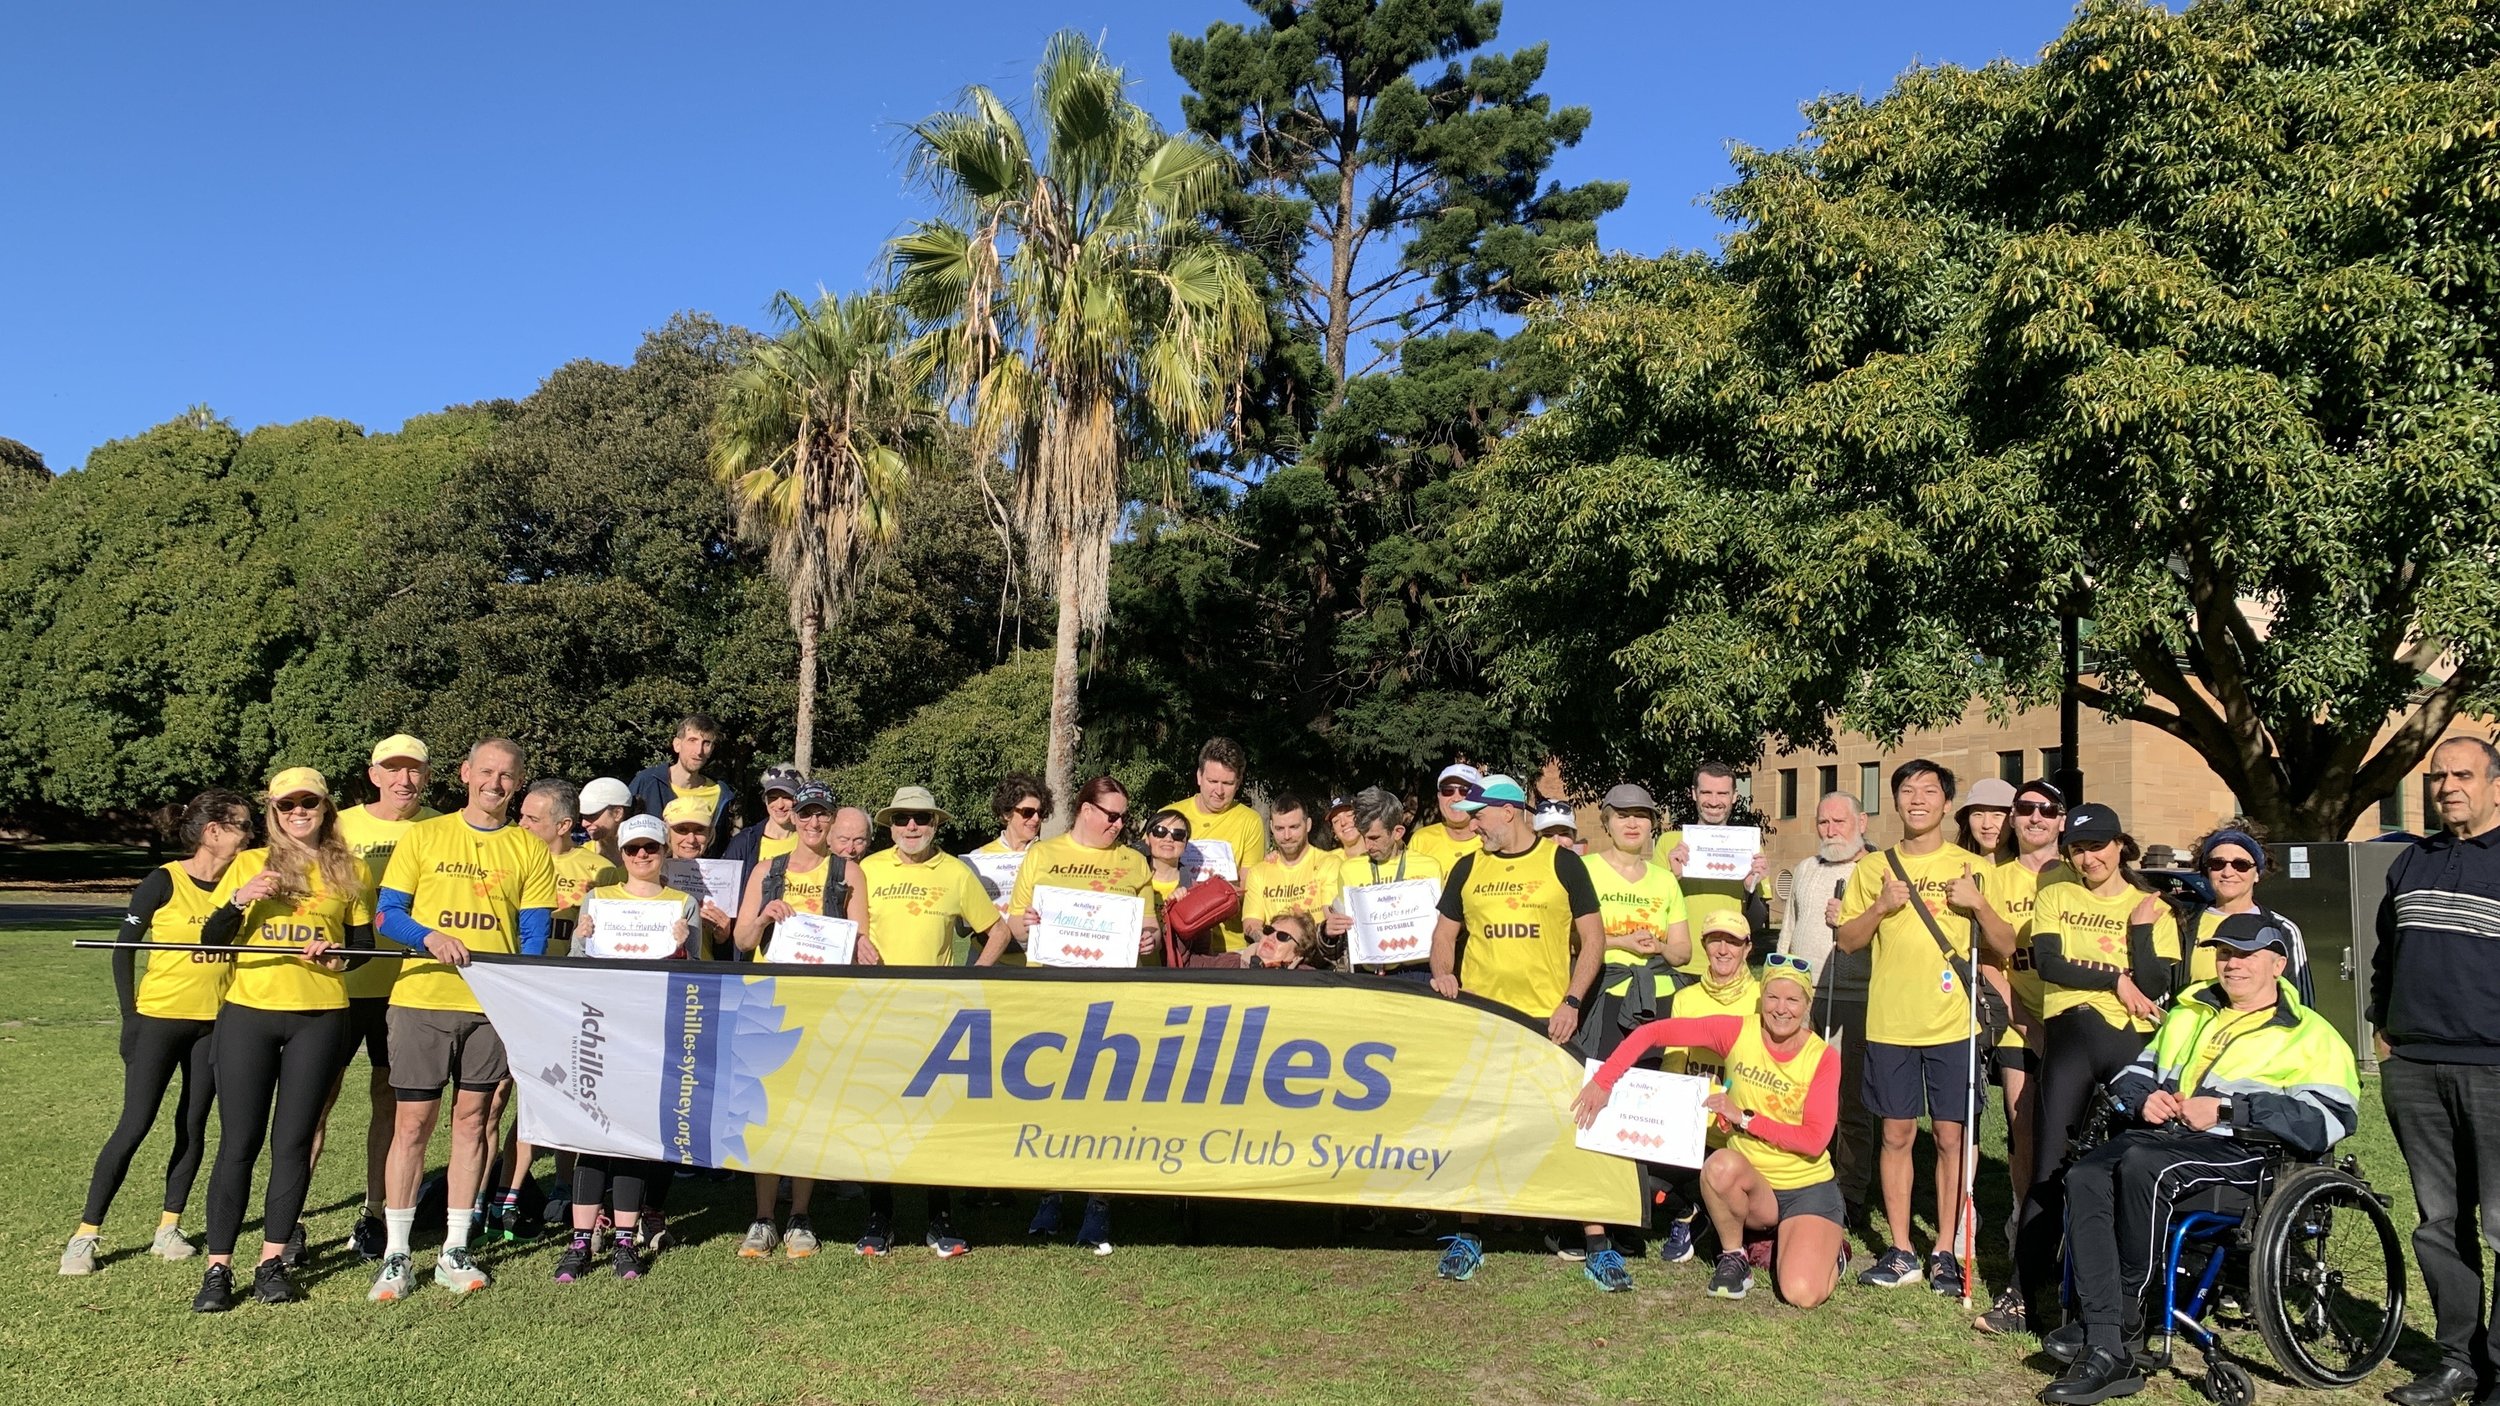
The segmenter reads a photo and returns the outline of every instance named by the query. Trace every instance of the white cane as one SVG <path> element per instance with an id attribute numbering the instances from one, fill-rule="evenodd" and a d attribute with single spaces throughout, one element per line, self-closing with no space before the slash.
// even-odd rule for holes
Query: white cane
<path id="1" fill-rule="evenodd" d="M 1966 1046 L 1966 1101 L 1962 1135 L 1960 1203 L 1954 1249 L 1963 1273 L 1962 1305 L 1967 1310 L 1972 1303 L 1971 1286 L 1975 1279 L 1975 1188 L 1979 1133 L 1976 1121 L 1977 1090 L 1980 1080 L 1977 1042 L 1981 1033 L 1977 999 L 1978 981 L 1985 979 L 1980 969 L 1978 940 L 1975 933 L 1968 960 L 1971 978 L 1965 982 L 1968 1011 Z"/>

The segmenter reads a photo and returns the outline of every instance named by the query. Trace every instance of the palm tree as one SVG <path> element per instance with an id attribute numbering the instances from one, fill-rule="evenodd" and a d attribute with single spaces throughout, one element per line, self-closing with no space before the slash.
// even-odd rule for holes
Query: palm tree
<path id="1" fill-rule="evenodd" d="M 1077 738 L 1078 643 L 1106 624 L 1110 551 L 1125 499 L 1124 466 L 1150 454 L 1168 460 L 1221 424 L 1247 360 L 1265 340 L 1264 310 L 1236 255 L 1215 241 L 1202 217 L 1230 179 L 1224 155 L 1191 137 L 1168 135 L 1125 94 L 1126 77 L 1084 36 L 1063 32 L 1050 40 L 1033 85 L 1033 130 L 989 88 L 971 87 L 957 107 L 911 126 L 907 144 L 913 177 L 940 202 L 940 217 L 914 225 L 888 248 L 896 299 L 922 327 L 913 352 L 968 407 L 976 439 L 993 446 L 1016 470 L 1016 516 L 1031 567 L 1053 594 L 1058 608 L 1046 781 L 1066 819 Z"/>
<path id="2" fill-rule="evenodd" d="M 899 357 L 907 329 L 893 305 L 877 296 L 824 297 L 812 308 L 785 291 L 775 301 L 786 325 L 778 337 L 761 344 L 728 379 L 711 423 L 711 464 L 728 490 L 740 534 L 767 546 L 770 569 L 789 593 L 791 623 L 800 644 L 793 761 L 802 773 L 812 766 L 819 636 L 858 592 L 899 530 L 901 494 L 913 468 L 926 463 L 946 422 L 928 381 L 908 373 Z"/>

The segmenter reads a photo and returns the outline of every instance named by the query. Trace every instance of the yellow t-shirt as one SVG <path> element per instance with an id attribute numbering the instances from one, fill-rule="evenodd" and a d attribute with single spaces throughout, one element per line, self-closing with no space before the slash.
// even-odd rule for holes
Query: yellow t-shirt
<path id="1" fill-rule="evenodd" d="M 236 961 L 231 955 L 212 953 L 181 954 L 159 951 L 146 953 L 147 962 L 135 992 L 136 1013 L 159 1019 L 214 1020 Z M 160 867 L 171 883 L 170 897 L 152 913 L 145 933 L 119 933 L 120 940 L 198 944 L 201 925 L 217 909 L 217 885 L 202 886 L 176 861 Z"/>
<path id="2" fill-rule="evenodd" d="M 898 966 L 945 966 L 953 964 L 956 925 L 960 922 L 978 933 L 986 933 L 999 916 L 970 867 L 957 857 L 933 850 L 921 863 L 906 863 L 898 850 L 890 848 L 870 854 L 860 862 L 865 884 L 870 933 L 882 963 Z"/>
<path id="3" fill-rule="evenodd" d="M 1742 913 L 1748 893 L 1738 880 L 1692 878 L 1679 880 L 1694 941 L 1691 955 L 1684 970 L 1697 974 L 1708 967 L 1699 937 L 1704 919 L 1714 912 L 1727 911 Z M 1654 854 L 1669 855 L 1685 842 L 1681 829 L 1662 833 L 1654 844 Z M 1768 874 L 1755 889 L 1757 894 L 1768 902 L 1775 894 Z"/>
<path id="4" fill-rule="evenodd" d="M 1382 863 L 1365 856 L 1336 855 L 1335 895 L 1340 896 L 1347 890 L 1379 883 L 1393 882 L 1402 879 L 1430 879 L 1438 883 L 1446 881 L 1448 868 L 1431 856 L 1417 853 L 1409 846 L 1398 858 Z"/>
<path id="5" fill-rule="evenodd" d="M 1752 1110 L 1757 1116 L 1795 1125 L 1803 1123 L 1813 1077 L 1826 1056 L 1826 1043 L 1818 1036 L 1807 1032 L 1802 1048 L 1784 1063 L 1772 1056 L 1763 1037 L 1759 1014 L 1749 1017 L 1726 1058 L 1725 1069 L 1729 1095 L 1739 1108 Z M 1832 1178 L 1828 1149 L 1809 1158 L 1777 1146 L 1757 1136 L 1735 1130 L 1727 1140 L 1737 1147 L 1769 1186 L 1777 1190 L 1798 1190 Z"/>
<path id="6" fill-rule="evenodd" d="M 706 809 L 707 819 L 718 810 L 721 789 L 717 782 L 709 782 L 701 786 L 682 787 L 670 782 L 673 800 L 696 800 Z"/>
<path id="7" fill-rule="evenodd" d="M 555 870 L 545 845 L 529 832 L 509 823 L 487 832 L 474 829 L 459 813 L 416 822 L 401 837 L 381 887 L 412 895 L 411 915 L 419 923 L 476 951 L 510 954 L 519 951 L 518 919 L 521 909 L 555 909 Z M 456 969 L 430 960 L 406 960 L 391 995 L 392 1005 L 416 1009 L 483 1012 Z"/>
<path id="8" fill-rule="evenodd" d="M 376 817 L 366 804 L 339 810 L 336 824 L 347 847 L 365 866 L 370 883 L 365 898 L 369 906 L 378 904 L 378 890 L 398 841 L 412 824 L 439 816 L 440 812 L 422 805 L 410 818 L 396 821 Z M 371 960 L 346 975 L 346 986 L 350 999 L 388 998 L 403 963 L 397 959 Z"/>
<path id="9" fill-rule="evenodd" d="M 1215 840 L 1230 845 L 1236 867 L 1236 884 L 1245 891 L 1244 917 L 1247 911 L 1248 879 L 1253 868 L 1269 853 L 1264 821 L 1253 808 L 1238 801 L 1216 815 L 1202 810 L 1193 794 L 1166 807 L 1184 816 L 1190 824 L 1193 844 Z M 1240 950 L 1247 946 L 1241 915 L 1218 927 L 1211 949 L 1217 952 Z"/>
<path id="10" fill-rule="evenodd" d="M 2041 885 L 2075 878 L 2062 860 L 2054 860 L 2037 874 L 2016 859 L 2002 862 L 1987 872 L 1982 881 L 1983 896 L 2016 932 L 2016 945 L 2010 969 L 2010 985 L 2024 1009 L 2036 1018 L 2043 1016 L 2043 986 L 2033 961 L 2033 912 Z M 2008 1039 L 2020 1039 L 2010 1029 Z"/>
<path id="11" fill-rule="evenodd" d="M 1454 838 L 1445 825 L 1435 822 L 1417 828 L 1410 834 L 1407 847 L 1409 853 L 1431 860 L 1440 865 L 1444 874 L 1451 872 L 1461 857 L 1482 851 L 1481 837 L 1473 832 L 1463 838 Z"/>
<path id="12" fill-rule="evenodd" d="M 769 864 L 773 859 L 792 853 L 799 841 L 795 829 L 791 834 L 776 838 L 767 833 L 759 835 L 756 863 Z"/>
<path id="13" fill-rule="evenodd" d="M 1041 886 L 1139 895 L 1145 899 L 1148 917 L 1160 912 L 1149 861 L 1133 848 L 1116 844 L 1108 849 L 1093 849 L 1082 844 L 1069 832 L 1036 842 L 1028 848 L 1004 912 L 1019 915 L 1032 909 L 1034 889 Z M 1141 964 L 1159 964 L 1159 959 L 1149 954 L 1141 958 Z"/>
<path id="14" fill-rule="evenodd" d="M 1599 902 L 1601 917 L 1610 938 L 1645 929 L 1664 939 L 1671 925 L 1689 920 L 1680 882 L 1666 865 L 1646 860 L 1640 878 L 1626 880 L 1606 856 L 1586 856 L 1586 867 Z M 1629 966 L 1645 965 L 1648 959 L 1636 953 L 1609 947 L 1603 956 L 1606 962 Z M 1697 975 L 1707 969 L 1707 960 L 1696 937 L 1682 969 Z"/>
<path id="15" fill-rule="evenodd" d="M 1985 867 L 1985 860 L 1948 841 L 1926 855 L 1899 854 L 1913 890 L 1913 901 L 1883 919 L 1872 938 L 1866 1039 L 1870 1042 L 1904 1046 L 1932 1046 L 1969 1037 L 1969 999 L 1919 913 L 1922 901 L 1959 957 L 1967 964 L 1974 941 L 1971 920 L 1949 909 L 1945 896 L 1952 880 Z M 1891 870 L 1884 850 L 1863 856 L 1854 868 L 1840 907 L 1844 924 L 1874 907 Z"/>
<path id="16" fill-rule="evenodd" d="M 1540 841 L 1523 854 L 1508 857 L 1481 850 L 1464 858 L 1452 873 L 1443 894 L 1441 913 L 1464 924 L 1466 932 L 1459 974 L 1462 988 L 1541 1020 L 1550 1016 L 1569 992 L 1576 915 L 1597 912 L 1579 855 Z"/>
<path id="17" fill-rule="evenodd" d="M 1306 846 L 1299 862 L 1288 864 L 1272 850 L 1245 874 L 1243 921 L 1255 920 L 1263 924 L 1279 913 L 1300 910 L 1318 917 L 1337 897 L 1337 872 L 1342 857 Z"/>
<path id="18" fill-rule="evenodd" d="M 1759 979 L 1748 968 L 1720 989 L 1713 989 L 1706 979 L 1686 984 L 1674 992 L 1663 1015 L 1676 1018 L 1719 1016 L 1753 1017 L 1757 1014 L 1761 987 Z M 1720 1082 L 1726 1076 L 1724 1061 L 1718 1052 L 1702 1045 L 1667 1049 L 1660 1065 L 1667 1072 L 1680 1072 Z M 1724 1130 L 1713 1126 L 1713 1141 L 1724 1144 Z"/>
<path id="19" fill-rule="evenodd" d="M 364 895 L 370 884 L 360 861 L 351 861 L 359 873 L 354 893 L 331 894 L 317 867 L 308 874 L 309 893 L 287 897 L 267 896 L 246 908 L 236 942 L 240 945 L 297 949 L 316 936 L 342 944 L 350 927 L 373 924 L 374 914 Z M 239 957 L 225 998 L 228 1002 L 261 1010 L 306 1011 L 345 1009 L 349 1000 L 343 974 L 291 955 Z M 214 903 L 230 903 L 238 888 L 267 868 L 267 849 L 243 851 L 226 871 L 214 896 Z"/>
<path id="20" fill-rule="evenodd" d="M 2096 897 L 2077 879 L 2061 879 L 2041 885 L 2031 917 L 2034 934 L 2056 934 L 2062 954 L 2071 960 L 2126 970 L 2130 959 L 2127 928 L 2132 914 L 2147 895 L 2128 885 L 2111 898 Z M 2086 990 L 2063 986 L 2043 979 L 2044 1016 L 2052 1019 L 2078 1007 L 2090 1006 L 2114 1029 L 2151 1032 L 2155 1022 L 2130 1018 L 2115 992 Z M 2152 930 L 2155 952 L 2175 962 L 2180 942 L 2176 924 L 2166 904 L 2157 904 L 2159 911 Z"/>

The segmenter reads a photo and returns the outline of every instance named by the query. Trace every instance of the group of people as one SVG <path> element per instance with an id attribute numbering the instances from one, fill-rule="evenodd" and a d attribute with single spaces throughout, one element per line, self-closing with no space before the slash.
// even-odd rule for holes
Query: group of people
<path id="1" fill-rule="evenodd" d="M 1899 839 L 1877 850 L 1851 797 L 1826 795 L 1814 816 L 1819 849 L 1774 885 L 1758 852 L 1742 877 L 1691 875 L 1691 848 L 1646 788 L 1619 784 L 1597 806 L 1602 845 L 1584 842 L 1575 811 L 1463 762 L 1438 774 L 1428 824 L 1389 789 L 1249 805 L 1241 749 L 1219 738 L 1201 751 L 1192 794 L 1143 812 L 1114 777 L 1088 780 L 1056 834 L 1050 793 L 1032 777 L 1006 777 L 992 798 L 997 837 L 960 857 L 937 845 L 951 818 L 922 787 L 905 787 L 872 814 L 787 767 L 765 772 L 760 820 L 731 831 L 732 790 L 707 771 L 720 730 L 698 715 L 676 729 L 669 759 L 625 781 L 532 781 L 519 744 L 486 738 L 459 762 L 460 810 L 430 811 L 431 753 L 404 734 L 372 749 L 369 800 L 343 806 L 317 771 L 282 769 L 258 799 L 212 789 L 183 814 L 184 857 L 148 874 L 126 915 L 116 966 L 126 1089 L 61 1272 L 94 1272 L 108 1209 L 167 1092 L 182 1085 L 155 1254 L 177 1260 L 199 1252 L 181 1227 L 213 1103 L 221 1119 L 196 1309 L 222 1311 L 239 1296 L 231 1263 L 255 1171 L 267 1161 L 263 1240 L 248 1292 L 265 1303 L 293 1299 L 304 1199 L 332 1106 L 358 1049 L 371 1067 L 366 1203 L 351 1243 L 379 1266 L 369 1297 L 384 1302 L 416 1291 L 410 1231 L 446 1086 L 452 1100 L 446 1231 L 431 1277 L 456 1294 L 486 1286 L 472 1234 L 517 1235 L 536 1149 L 496 1137 L 512 1087 L 502 1045 L 459 974 L 473 952 L 594 955 L 605 904 L 674 904 L 673 957 L 753 960 L 794 913 L 849 920 L 859 964 L 1016 966 L 1035 927 L 1035 890 L 1063 885 L 1139 896 L 1141 964 L 1292 968 L 1348 965 L 1353 890 L 1420 877 L 1440 885 L 1429 951 L 1361 970 L 1507 1006 L 1601 1066 L 1572 1111 L 1585 1125 L 1634 1066 L 1710 1076 L 1713 1150 L 1698 1170 L 1654 1169 L 1667 1193 L 1655 1225 L 1558 1227 L 1548 1241 L 1604 1290 L 1630 1290 L 1626 1248 L 1678 1262 L 1713 1247 L 1712 1295 L 1741 1298 L 1761 1265 L 1790 1304 L 1819 1305 L 1847 1273 L 1850 1230 L 1887 1241 L 1857 1283 L 1963 1296 L 1974 1228 L 1963 1163 L 1992 1086 L 2007 1110 L 2015 1275 L 1977 1325 L 1990 1333 L 2035 1332 L 2068 1367 L 2043 1399 L 2087 1404 L 2140 1387 L 2128 1350 L 2152 1276 L 2144 1248 L 2178 1184 L 2251 1185 L 2247 1134 L 2321 1154 L 2357 1125 L 2352 1051 L 2302 1000 L 2305 958 L 2297 928 L 2256 901 L 2266 849 L 2247 829 L 2224 827 L 2195 847 L 2215 901 L 2183 910 L 2146 887 L 2120 816 L 2041 782 L 1982 782 L 1961 798 L 1949 769 L 1913 759 L 1891 775 Z M 2435 753 L 2433 777 L 2450 828 L 2400 864 L 2380 935 L 2377 999 L 2394 1113 L 2426 1217 L 2420 1249 L 2453 1361 L 2403 1406 L 2445 1406 L 2488 1379 L 2469 1226 L 2475 1201 L 2474 1080 L 2500 1058 L 2469 998 L 2500 922 L 2500 752 L 2454 740 Z M 665 1241 L 669 1170 L 618 1158 L 557 1154 L 566 1283 L 591 1271 L 604 1232 L 613 1273 L 634 1279 Z M 742 1257 L 817 1254 L 809 1182 L 759 1174 Z M 1733 770 L 1706 766 L 1688 798 L 1699 824 L 1727 825 L 1738 800 Z M 1934 1143 L 1933 1240 L 1913 1241 L 1914 1145 L 1924 1119 Z M 1480 1226 L 1463 1216 L 1436 1260 L 1440 1277 L 1468 1280 L 1484 1262 Z M 671 887 L 669 859 L 737 860 L 735 891 Z M 871 1186 L 860 1254 L 894 1248 L 894 1189 Z M 924 1243 L 942 1257 L 964 1253 L 945 1191 L 930 1187 Z M 1110 1202 L 1087 1196 L 1075 1239 L 1110 1253 Z M 2073 1144 L 2096 1102 L 2114 1105 L 2122 1132 L 2083 1152 Z M 1220 908 L 1188 901 L 1211 878 L 1238 892 Z M 1043 1197 L 1032 1233 L 1062 1229 L 1060 1197 Z"/>

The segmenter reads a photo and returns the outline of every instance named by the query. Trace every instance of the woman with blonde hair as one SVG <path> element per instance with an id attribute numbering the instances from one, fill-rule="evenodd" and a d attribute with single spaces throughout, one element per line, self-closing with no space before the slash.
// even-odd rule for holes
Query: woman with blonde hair
<path id="1" fill-rule="evenodd" d="M 237 958 L 214 1032 L 222 1136 L 208 1192 L 207 1269 L 192 1308 L 199 1312 L 222 1312 L 234 1306 L 231 1258 L 264 1142 L 270 1153 L 261 1254 L 250 1291 L 263 1304 L 285 1303 L 296 1297 L 281 1257 L 296 1239 L 311 1172 L 311 1148 L 332 1079 L 353 1034 L 343 973 L 354 959 L 333 955 L 341 949 L 370 952 L 375 942 L 365 866 L 347 848 L 328 786 L 318 771 L 298 767 L 279 772 L 270 783 L 264 820 L 268 845 L 239 854 L 222 876 L 200 936 L 203 944 L 272 948 L 268 955 Z"/>

